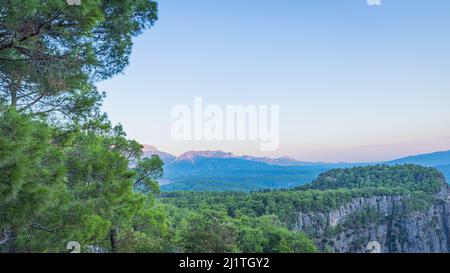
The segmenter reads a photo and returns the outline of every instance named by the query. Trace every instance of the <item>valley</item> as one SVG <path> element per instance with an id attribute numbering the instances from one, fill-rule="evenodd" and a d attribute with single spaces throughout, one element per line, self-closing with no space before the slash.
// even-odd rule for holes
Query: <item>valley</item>
<path id="1" fill-rule="evenodd" d="M 231 153 L 219 151 L 189 151 L 177 157 L 167 153 L 159 151 L 155 147 L 147 145 L 144 149 L 145 156 L 158 155 L 165 163 L 161 187 L 162 191 L 177 191 L 181 190 L 196 191 L 242 191 L 246 192 L 270 189 L 288 189 L 303 185 L 312 181 L 325 171 L 338 168 L 346 168 L 358 166 L 370 166 L 378 164 L 394 165 L 401 164 L 415 164 L 428 167 L 434 167 L 441 171 L 449 182 L 450 174 L 450 151 L 413 156 L 385 162 L 367 163 L 335 163 L 299 161 L 288 157 L 276 158 L 245 156 L 237 156 Z"/>
<path id="2" fill-rule="evenodd" d="M 283 226 L 292 231 L 306 235 L 313 240 L 318 251 L 339 253 L 348 252 L 368 252 L 367 246 L 371 242 L 379 243 L 381 252 L 397 253 L 434 252 L 450 252 L 450 189 L 441 173 L 435 169 L 413 165 L 383 166 L 382 165 L 331 170 L 322 174 L 310 184 L 293 189 L 250 193 L 237 192 L 233 193 L 189 192 L 163 193 L 162 203 L 175 206 L 187 214 L 191 211 L 201 214 L 211 210 L 217 212 L 213 218 L 235 227 L 239 235 L 236 239 L 239 245 L 239 239 L 246 232 L 254 232 L 254 237 L 261 228 L 246 230 L 261 221 Z M 261 251 L 274 251 L 283 243 L 280 239 L 270 242 L 270 235 L 265 235 L 267 240 L 255 241 L 251 248 L 239 248 L 244 251 L 256 252 Z M 288 247 L 284 252 L 305 250 L 307 243 L 299 248 Z"/>

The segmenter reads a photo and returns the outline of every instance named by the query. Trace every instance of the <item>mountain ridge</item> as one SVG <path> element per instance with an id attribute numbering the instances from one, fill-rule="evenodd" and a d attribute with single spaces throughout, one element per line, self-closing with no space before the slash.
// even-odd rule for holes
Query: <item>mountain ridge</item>
<path id="1" fill-rule="evenodd" d="M 303 161 L 298 160 L 293 158 L 289 156 L 275 157 L 260 157 L 249 155 L 236 155 L 233 153 L 220 150 L 193 150 L 187 151 L 178 156 L 165 152 L 161 151 L 154 146 L 145 144 L 143 150 L 145 156 L 158 155 L 163 155 L 173 160 L 165 163 L 171 163 L 172 161 L 191 160 L 191 161 L 195 158 L 201 157 L 212 158 L 230 158 L 241 159 L 251 161 L 255 161 L 265 163 L 272 165 L 287 166 L 297 166 L 320 165 L 324 165 L 328 164 L 337 165 L 347 164 L 350 165 L 354 163 L 340 162 L 325 162 Z"/>
<path id="2" fill-rule="evenodd" d="M 144 156 L 158 155 L 165 162 L 162 190 L 167 191 L 187 190 L 200 191 L 255 191 L 267 189 L 276 189 L 291 188 L 305 184 L 312 181 L 325 171 L 338 168 L 344 168 L 382 164 L 386 165 L 413 164 L 438 168 L 450 182 L 450 151 L 442 151 L 405 157 L 384 162 L 352 163 L 333 163 L 300 161 L 287 156 L 275 158 L 246 155 L 238 155 L 220 150 L 188 151 L 177 157 L 168 153 L 161 151 L 150 145 L 144 145 Z"/>
<path id="3" fill-rule="evenodd" d="M 448 151 L 439 151 L 431 153 L 421 154 L 410 156 L 405 157 L 394 160 L 389 161 L 387 162 L 391 164 L 420 163 L 420 165 L 428 166 L 449 165 L 450 165 L 450 150 Z"/>

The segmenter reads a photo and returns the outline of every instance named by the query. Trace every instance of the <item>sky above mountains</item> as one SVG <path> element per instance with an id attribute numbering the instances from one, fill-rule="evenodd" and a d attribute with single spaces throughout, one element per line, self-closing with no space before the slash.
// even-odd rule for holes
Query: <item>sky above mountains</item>
<path id="1" fill-rule="evenodd" d="M 338 1 L 328 0 L 302 1 L 235 0 L 223 1 L 195 0 L 160 0 L 159 19 L 155 27 L 136 40 L 130 63 L 124 74 L 99 84 L 99 89 L 108 93 L 104 108 L 114 123 L 122 123 L 130 138 L 155 145 L 160 149 L 178 155 L 187 150 L 223 150 L 235 153 L 263 156 L 290 156 L 300 160 L 338 162 L 383 161 L 410 155 L 450 149 L 450 27 L 450 2 L 446 0 L 383 0 L 381 6 L 368 6 L 365 0 Z M 248 141 L 174 141 L 169 133 L 173 122 L 170 114 L 173 107 L 179 104 L 192 105 L 195 96 L 201 96 L 205 103 L 221 105 L 232 104 L 276 104 L 280 106 L 280 147 L 272 153 L 259 152 L 259 143 Z"/>

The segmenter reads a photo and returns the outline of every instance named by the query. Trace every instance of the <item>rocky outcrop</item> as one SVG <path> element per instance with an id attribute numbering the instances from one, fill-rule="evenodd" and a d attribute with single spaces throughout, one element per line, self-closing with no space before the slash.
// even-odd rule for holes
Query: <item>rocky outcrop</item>
<path id="1" fill-rule="evenodd" d="M 408 196 L 375 196 L 367 198 L 356 198 L 345 205 L 325 213 L 299 212 L 295 229 L 306 233 L 314 239 L 321 250 L 343 253 L 348 252 L 369 252 L 368 245 L 373 249 L 373 245 L 379 245 L 379 251 L 383 253 L 433 253 L 450 252 L 450 190 L 449 186 L 444 186 L 434 199 L 423 207 L 417 206 L 417 202 L 411 202 L 414 197 Z"/>

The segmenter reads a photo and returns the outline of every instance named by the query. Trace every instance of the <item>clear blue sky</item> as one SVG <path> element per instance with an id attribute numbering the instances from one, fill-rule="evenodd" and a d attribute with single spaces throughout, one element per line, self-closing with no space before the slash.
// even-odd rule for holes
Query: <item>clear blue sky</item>
<path id="1" fill-rule="evenodd" d="M 450 149 L 450 0 L 383 0 L 381 6 L 373 7 L 367 5 L 366 0 L 282 0 L 278 1 L 258 0 L 160 0 L 159 20 L 154 27 L 135 40 L 131 61 L 124 73 L 98 85 L 100 90 L 108 92 L 104 108 L 114 123 L 123 123 L 129 137 L 175 154 L 194 149 L 220 149 L 241 154 L 277 156 L 288 155 L 301 160 L 344 161 L 376 161 L 425 152 Z M 192 104 L 194 96 L 202 96 L 207 104 L 279 104 L 281 117 L 280 146 L 277 151 L 267 154 L 259 153 L 259 144 L 252 142 L 178 142 L 171 139 L 170 130 L 173 120 L 170 115 L 173 106 L 179 104 Z"/>

